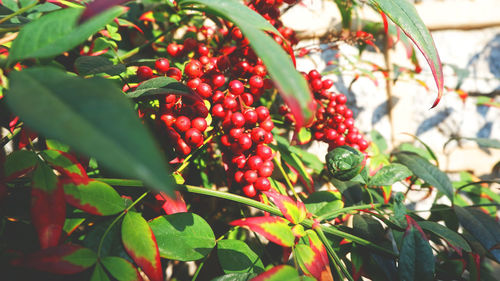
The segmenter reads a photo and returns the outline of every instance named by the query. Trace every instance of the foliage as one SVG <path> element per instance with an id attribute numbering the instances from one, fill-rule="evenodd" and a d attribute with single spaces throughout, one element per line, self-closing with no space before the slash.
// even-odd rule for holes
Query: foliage
<path id="1" fill-rule="evenodd" d="M 1 8 L 0 31 L 4 35 L 0 48 L 1 79 L 0 126 L 8 132 L 1 140 L 0 163 L 0 255 L 2 274 L 9 280 L 142 280 L 146 275 L 149 280 L 359 280 L 364 277 L 374 280 L 476 280 L 489 275 L 488 262 L 500 262 L 500 227 L 495 219 L 500 196 L 489 188 L 490 182 L 479 182 L 465 172 L 457 182 L 441 171 L 432 151 L 405 145 L 389 153 L 384 140 L 373 131 L 371 143 L 355 126 L 353 111 L 346 106 L 346 96 L 330 89 L 335 83 L 315 70 L 306 73 L 295 70 L 297 37 L 279 19 L 281 13 L 299 1 L 229 0 L 127 1 L 3 1 Z M 386 34 L 390 37 L 387 17 L 403 30 L 428 60 L 438 87 L 438 103 L 443 90 L 442 68 L 431 36 L 408 1 L 369 0 L 373 8 L 385 15 Z M 405 194 L 393 192 L 393 185 L 409 190 L 438 190 L 428 217 L 405 206 Z M 349 30 L 353 11 L 362 1 L 335 1 L 343 15 L 343 28 Z M 340 39 L 348 43 L 374 46 L 372 34 L 359 30 Z M 306 150 L 313 141 L 326 144 L 329 151 L 324 160 Z M 476 139 L 481 146 L 499 148 L 496 140 Z M 187 261 L 195 261 L 196 271 L 190 276 L 186 269 Z M 167 266 L 175 269 L 165 277 Z"/>

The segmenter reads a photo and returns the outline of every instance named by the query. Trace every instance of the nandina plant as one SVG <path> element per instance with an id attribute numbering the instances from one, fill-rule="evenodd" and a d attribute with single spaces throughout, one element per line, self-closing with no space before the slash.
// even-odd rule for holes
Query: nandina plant
<path id="1" fill-rule="evenodd" d="M 300 73 L 295 67 L 295 54 L 303 55 L 308 51 L 296 48 L 298 41 L 293 30 L 282 24 L 279 15 L 298 0 L 255 0 L 240 2 L 235 0 L 125 1 L 19 1 L 3 1 L 0 21 L 2 66 L 0 110 L 0 124 L 8 133 L 1 139 L 0 169 L 1 261 L 2 275 L 9 280 L 210 280 L 361 280 L 493 280 L 488 264 L 500 261 L 500 230 L 495 218 L 500 196 L 489 189 L 488 183 L 464 172 L 456 182 L 438 169 L 439 164 L 432 150 L 405 145 L 389 153 L 382 137 L 373 131 L 369 137 L 356 128 L 352 109 L 348 108 L 346 96 L 333 90 L 334 82 L 315 70 Z M 382 14 L 387 36 L 389 19 L 403 30 L 425 57 L 436 80 L 439 101 L 443 88 L 441 64 L 430 35 L 408 1 L 368 0 L 369 4 Z M 342 12 L 345 42 L 376 47 L 371 34 L 363 30 L 349 31 L 351 11 L 362 2 L 335 1 Z M 407 209 L 404 193 L 391 192 L 395 183 L 409 190 L 422 190 L 437 194 L 430 210 Z M 328 143 L 328 154 L 322 158 L 305 150 L 312 141 Z"/>

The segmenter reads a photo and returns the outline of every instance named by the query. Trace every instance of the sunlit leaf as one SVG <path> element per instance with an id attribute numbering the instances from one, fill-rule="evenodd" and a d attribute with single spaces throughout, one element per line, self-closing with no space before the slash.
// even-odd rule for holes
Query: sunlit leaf
<path id="1" fill-rule="evenodd" d="M 115 214 L 124 210 L 126 206 L 125 206 L 124 202 L 120 196 L 112 187 L 105 183 L 94 180 L 92 180 L 85 184 L 77 185 L 71 182 L 66 182 L 62 181 L 66 200 L 69 204 L 91 214 L 105 216 Z"/>
<path id="2" fill-rule="evenodd" d="M 268 191 L 263 193 L 270 198 L 271 198 L 274 203 L 280 210 L 285 218 L 291 222 L 297 224 L 304 220 L 306 216 L 306 210 L 305 206 L 302 202 L 298 201 L 297 202 L 290 198 L 291 197 L 285 196 L 280 194 L 275 191 Z"/>
<path id="3" fill-rule="evenodd" d="M 269 240 L 275 243 L 285 247 L 291 247 L 294 243 L 295 238 L 291 229 L 288 225 L 288 221 L 280 217 L 268 216 L 264 217 L 255 217 L 245 218 L 231 222 L 230 224 L 234 226 L 244 226 L 248 227 L 253 231 L 263 236 Z"/>

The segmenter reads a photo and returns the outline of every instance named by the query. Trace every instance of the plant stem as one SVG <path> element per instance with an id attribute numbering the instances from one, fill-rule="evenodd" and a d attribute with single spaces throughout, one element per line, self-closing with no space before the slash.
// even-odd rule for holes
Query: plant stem
<path id="1" fill-rule="evenodd" d="M 23 127 L 19 127 L 15 129 L 9 134 L 3 138 L 1 139 L 0 143 L 0 147 L 3 147 L 8 143 L 16 136 L 19 134 L 22 128 Z"/>
<path id="2" fill-rule="evenodd" d="M 149 191 L 148 191 L 144 193 L 138 198 L 129 206 L 118 216 L 117 216 L 107 228 L 100 240 L 99 243 L 97 252 L 97 256 L 100 257 L 100 255 L 103 243 L 105 238 L 114 225 L 133 207 L 139 202 L 148 194 L 149 194 Z"/>
<path id="3" fill-rule="evenodd" d="M 8 15 L 3 18 L 0 19 L 0 24 L 1 24 L 10 19 L 27 11 L 33 8 L 34 7 L 38 4 L 38 1 L 35 2 L 27 6 L 23 7 L 16 11 L 11 14 Z"/>
<path id="4" fill-rule="evenodd" d="M 226 192 L 188 185 L 180 185 L 181 189 L 188 192 L 198 194 L 210 196 L 228 200 L 247 205 L 275 215 L 283 217 L 283 215 L 278 208 L 270 206 L 249 198 Z M 375 244 L 369 241 L 346 232 L 341 231 L 334 227 L 329 227 L 322 225 L 320 226 L 323 231 L 331 235 L 347 239 L 360 245 L 369 247 L 389 255 L 392 257 L 397 257 L 398 255 L 391 251 Z M 129 186 L 144 187 L 141 181 L 122 179 L 124 180 L 117 179 L 95 178 L 97 180 L 116 186 Z M 299 223 L 308 228 L 312 228 L 314 221 L 309 219 L 306 219 Z M 339 209 L 342 213 L 344 209 L 351 208 L 354 206 L 341 209 Z"/>
<path id="5" fill-rule="evenodd" d="M 277 159 L 278 158 L 274 157 L 273 160 L 276 165 L 279 169 L 283 176 L 286 182 L 288 187 L 292 192 L 296 200 L 298 201 L 300 200 L 297 194 L 291 181 L 285 171 L 282 165 Z"/>
<path id="6" fill-rule="evenodd" d="M 210 135 L 210 136 L 206 138 L 201 146 L 197 148 L 197 150 L 189 154 L 184 160 L 182 164 L 176 171 L 176 173 L 180 174 L 190 163 L 190 160 L 193 156 L 198 151 L 205 147 L 207 143 L 211 141 L 214 136 L 215 135 Z"/>
<path id="7" fill-rule="evenodd" d="M 335 252 L 331 246 L 328 240 L 325 236 L 321 228 L 316 228 L 315 230 L 323 244 L 324 244 L 330 257 L 341 270 L 344 277 L 348 279 L 350 281 L 354 281 L 354 280 L 349 272 Z"/>
<path id="8" fill-rule="evenodd" d="M 372 204 L 356 205 L 339 209 L 334 211 L 330 213 L 325 214 L 321 216 L 318 216 L 318 220 L 322 221 L 323 220 L 335 217 L 340 214 L 349 212 L 354 210 L 373 209 L 374 209 L 383 205 L 385 205 L 381 203 L 375 203 L 377 204 Z"/>

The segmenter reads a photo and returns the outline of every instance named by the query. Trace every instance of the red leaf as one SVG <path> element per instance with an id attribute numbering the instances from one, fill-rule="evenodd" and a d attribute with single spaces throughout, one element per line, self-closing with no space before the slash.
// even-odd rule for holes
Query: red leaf
<path id="1" fill-rule="evenodd" d="M 290 226 L 288 226 L 288 221 L 280 217 L 269 216 L 257 217 L 246 218 L 234 221 L 229 224 L 235 226 L 244 226 L 248 227 L 252 230 L 263 236 L 269 240 L 275 243 L 285 247 L 290 247 L 294 244 L 295 238 Z"/>
<path id="2" fill-rule="evenodd" d="M 16 266 L 21 266 L 31 268 L 42 271 L 58 274 L 73 274 L 78 273 L 92 266 L 97 260 L 96 254 L 91 250 L 75 244 L 64 244 L 59 246 L 49 248 L 33 253 L 12 261 L 12 264 Z"/>
<path id="3" fill-rule="evenodd" d="M 163 202 L 162 204 L 162 208 L 168 215 L 177 213 L 186 212 L 187 212 L 187 208 L 184 200 L 182 196 L 179 191 L 175 191 L 176 197 L 175 199 L 170 197 L 166 194 L 162 192 L 158 194 L 155 195 L 155 197 L 158 201 Z"/>
<path id="4" fill-rule="evenodd" d="M 42 152 L 43 158 L 56 170 L 60 173 L 65 177 L 69 178 L 74 184 L 88 184 L 89 180 L 88 176 L 85 170 L 82 165 L 78 162 L 74 156 L 68 153 L 62 151 L 56 150 L 46 150 Z"/>
<path id="5" fill-rule="evenodd" d="M 292 281 L 293 280 L 300 280 L 299 277 L 298 273 L 296 269 L 288 265 L 278 265 L 263 273 L 252 279 L 250 280 L 253 281 L 271 281 L 288 280 Z"/>
<path id="6" fill-rule="evenodd" d="M 314 263 L 316 263 L 317 269 L 317 273 L 312 275 L 319 280 L 333 280 L 329 264 L 329 260 L 326 248 L 325 247 L 314 231 L 308 229 L 307 233 L 309 240 L 309 244 L 315 255 Z"/>
<path id="7" fill-rule="evenodd" d="M 62 229 L 65 221 L 66 206 L 63 188 L 57 182 L 57 178 L 50 167 L 41 162 L 35 170 L 33 177 L 31 196 L 31 212 L 32 222 L 38 234 L 40 244 L 42 249 L 58 245 L 62 233 Z"/>
<path id="8" fill-rule="evenodd" d="M 280 210 L 285 218 L 291 222 L 297 224 L 304 220 L 307 214 L 305 206 L 302 202 L 298 201 L 296 202 L 289 197 L 282 195 L 272 189 L 271 191 L 264 192 L 265 195 L 269 197 Z"/>

